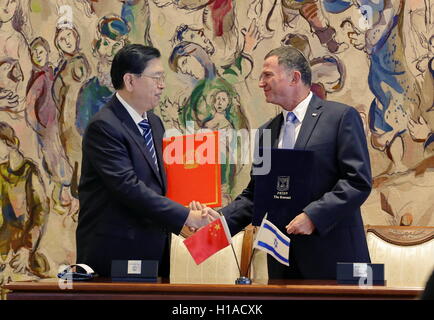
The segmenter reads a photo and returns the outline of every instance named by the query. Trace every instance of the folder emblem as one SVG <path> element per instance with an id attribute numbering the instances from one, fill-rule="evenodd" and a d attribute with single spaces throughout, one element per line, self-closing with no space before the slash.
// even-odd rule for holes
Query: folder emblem
<path id="1" fill-rule="evenodd" d="M 277 185 L 277 191 L 281 192 L 288 191 L 289 189 L 289 185 L 290 177 L 288 176 L 278 176 Z"/>

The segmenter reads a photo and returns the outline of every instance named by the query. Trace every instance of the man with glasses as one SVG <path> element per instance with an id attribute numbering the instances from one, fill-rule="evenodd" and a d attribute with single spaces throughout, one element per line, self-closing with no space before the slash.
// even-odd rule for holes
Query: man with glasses
<path id="1" fill-rule="evenodd" d="M 124 46 L 115 56 L 111 68 L 112 82 L 116 92 L 112 98 L 92 119 L 86 129 L 83 139 L 83 148 L 82 171 L 79 189 L 80 210 L 77 231 L 77 263 L 84 263 L 90 266 L 101 276 L 110 276 L 111 260 L 159 260 L 159 276 L 169 276 L 169 233 L 179 234 L 184 224 L 194 228 L 201 227 L 210 221 L 211 217 L 201 215 L 201 211 L 191 210 L 165 197 L 167 186 L 162 157 L 162 140 L 164 132 L 162 121 L 151 110 L 158 105 L 164 86 L 164 71 L 160 58 L 160 53 L 157 49 L 137 44 Z"/>

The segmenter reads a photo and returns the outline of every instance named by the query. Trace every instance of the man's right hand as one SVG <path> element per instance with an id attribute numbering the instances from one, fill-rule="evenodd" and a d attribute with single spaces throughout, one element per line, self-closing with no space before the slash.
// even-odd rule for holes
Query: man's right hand
<path id="1" fill-rule="evenodd" d="M 189 215 L 185 224 L 190 227 L 190 231 L 195 231 L 198 229 L 219 218 L 220 214 L 216 211 L 196 201 L 192 201 L 189 205 L 190 211 Z"/>
<path id="2" fill-rule="evenodd" d="M 192 210 L 201 210 L 202 212 L 202 216 L 208 216 L 211 222 L 219 218 L 220 217 L 220 213 L 205 205 L 197 201 L 192 201 L 191 203 L 190 201 L 189 208 Z"/>
<path id="3" fill-rule="evenodd" d="M 201 210 L 205 208 L 207 206 L 200 203 L 200 202 L 192 200 L 194 201 L 190 202 L 189 207 L 192 210 Z"/>

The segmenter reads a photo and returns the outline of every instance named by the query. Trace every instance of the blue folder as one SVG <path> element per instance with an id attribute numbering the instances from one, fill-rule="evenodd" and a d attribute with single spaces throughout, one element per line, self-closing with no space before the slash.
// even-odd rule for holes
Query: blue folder
<path id="1" fill-rule="evenodd" d="M 309 203 L 313 201 L 312 196 L 311 188 L 314 178 L 314 172 L 315 160 L 313 151 L 282 149 L 276 149 L 266 150 L 260 149 L 260 154 L 264 154 L 264 152 L 270 152 L 271 160 L 271 167 L 269 173 L 265 175 L 255 175 L 254 210 L 252 224 L 257 226 L 260 225 L 265 214 L 268 213 L 267 219 L 277 226 L 280 230 L 284 231 L 286 226 L 296 215 L 300 214 Z"/>

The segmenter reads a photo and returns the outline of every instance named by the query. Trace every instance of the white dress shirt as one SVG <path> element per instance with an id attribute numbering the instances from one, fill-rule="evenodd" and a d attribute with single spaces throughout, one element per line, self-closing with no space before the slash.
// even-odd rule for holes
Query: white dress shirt
<path id="1" fill-rule="evenodd" d="M 297 141 L 298 136 L 301 126 L 303 120 L 307 111 L 307 109 L 313 95 L 311 91 L 308 96 L 297 105 L 292 111 L 296 117 L 298 121 L 295 124 L 295 140 L 293 141 Z M 287 115 L 289 111 L 285 110 L 282 110 L 283 118 L 284 119 L 282 125 L 280 132 L 278 146 L 279 149 L 281 149 L 283 144 L 283 138 L 286 120 Z"/>
<path id="2" fill-rule="evenodd" d="M 144 112 L 143 116 L 141 115 L 132 107 L 116 92 L 116 96 L 120 102 L 125 108 L 133 120 L 141 134 L 143 137 L 144 131 L 138 124 L 139 123 L 145 119 L 147 120 L 147 114 L 148 113 Z"/>

